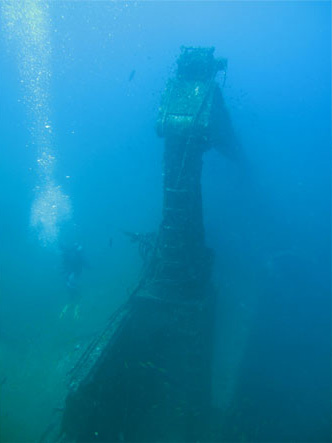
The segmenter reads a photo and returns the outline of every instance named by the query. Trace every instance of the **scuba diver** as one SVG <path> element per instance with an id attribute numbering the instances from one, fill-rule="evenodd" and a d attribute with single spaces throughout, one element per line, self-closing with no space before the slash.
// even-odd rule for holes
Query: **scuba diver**
<path id="1" fill-rule="evenodd" d="M 79 317 L 79 304 L 80 298 L 79 283 L 79 279 L 82 273 L 83 269 L 87 267 L 87 263 L 85 259 L 82 245 L 77 242 L 70 245 L 60 245 L 61 257 L 62 262 L 61 267 L 62 273 L 65 279 L 66 286 L 69 296 L 69 301 L 60 314 L 60 318 L 64 317 L 70 310 L 73 310 L 73 314 L 76 319 Z"/>

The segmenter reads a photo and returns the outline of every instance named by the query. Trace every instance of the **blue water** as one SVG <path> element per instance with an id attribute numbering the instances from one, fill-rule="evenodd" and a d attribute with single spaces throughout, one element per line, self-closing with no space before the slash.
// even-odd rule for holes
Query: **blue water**
<path id="1" fill-rule="evenodd" d="M 181 45 L 215 46 L 217 55 L 229 59 L 223 94 L 246 159 L 244 170 L 215 151 L 205 153 L 202 184 L 206 241 L 215 251 L 214 280 L 219 289 L 214 369 L 214 399 L 224 430 L 224 441 L 326 442 L 331 440 L 331 136 L 331 7 L 329 2 L 128 1 L 2 1 L 0 42 L 1 102 L 0 198 L 1 330 L 0 340 L 1 440 L 5 442 L 36 441 L 54 415 L 54 410 L 66 395 L 65 374 L 76 359 L 77 351 L 86 345 L 137 283 L 141 267 L 140 254 L 121 231 L 156 232 L 161 218 L 163 141 L 156 136 L 155 126 L 160 98 L 168 78 L 172 75 Z M 81 244 L 87 264 L 77 282 L 81 298 L 79 312 L 62 312 L 68 301 L 68 289 L 61 267 L 61 251 L 59 245 L 62 240 Z"/>

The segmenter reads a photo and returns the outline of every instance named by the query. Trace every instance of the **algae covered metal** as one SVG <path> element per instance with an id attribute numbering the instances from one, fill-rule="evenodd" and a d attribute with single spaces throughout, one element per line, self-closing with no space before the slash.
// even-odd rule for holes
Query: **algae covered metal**
<path id="1" fill-rule="evenodd" d="M 176 74 L 168 83 L 164 92 L 157 122 L 157 134 L 165 139 L 164 165 L 163 204 L 162 219 L 152 252 L 142 278 L 128 300 L 113 316 L 103 332 L 84 353 L 72 373 L 61 425 L 61 438 L 72 441 L 146 441 L 211 441 L 212 412 L 211 389 L 215 299 L 216 295 L 211 279 L 213 252 L 205 246 L 202 206 L 201 184 L 202 156 L 207 149 L 215 147 L 232 156 L 236 155 L 237 145 L 216 78 L 217 73 L 226 69 L 226 60 L 214 58 L 214 48 L 182 48 L 177 64 Z"/>

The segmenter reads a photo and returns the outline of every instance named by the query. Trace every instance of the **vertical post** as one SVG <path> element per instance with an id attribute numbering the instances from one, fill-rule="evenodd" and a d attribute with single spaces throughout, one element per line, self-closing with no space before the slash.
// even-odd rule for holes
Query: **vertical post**
<path id="1" fill-rule="evenodd" d="M 186 442 L 211 440 L 209 421 L 211 414 L 211 374 L 213 343 L 213 320 L 215 293 L 210 278 L 211 254 L 204 244 L 204 234 L 201 187 L 202 159 L 204 151 L 212 146 L 216 137 L 216 117 L 221 95 L 214 79 L 216 72 L 225 65 L 213 57 L 213 48 L 184 48 L 178 62 L 177 76 L 168 83 L 161 106 L 157 126 L 158 134 L 165 138 L 163 203 L 162 221 L 150 265 L 141 283 L 125 305 L 112 319 L 106 329 L 81 358 L 77 367 L 66 402 L 62 423 L 62 432 L 72 441 L 105 441 L 166 441 L 181 441 Z"/>
<path id="2" fill-rule="evenodd" d="M 202 146 L 193 139 L 181 137 L 171 137 L 165 139 L 163 202 L 163 209 L 162 220 L 159 233 L 158 260 L 158 266 L 155 277 L 159 295 L 162 287 L 166 291 L 172 288 L 173 292 L 167 295 L 181 300 L 197 299 L 200 294 L 195 294 L 203 282 L 203 270 L 206 259 L 206 249 L 204 245 L 204 235 L 201 188 L 202 157 L 203 151 Z"/>

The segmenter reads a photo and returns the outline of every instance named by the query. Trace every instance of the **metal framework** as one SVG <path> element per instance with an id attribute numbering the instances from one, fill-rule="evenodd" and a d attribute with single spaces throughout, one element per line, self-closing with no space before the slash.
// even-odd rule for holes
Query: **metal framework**
<path id="1" fill-rule="evenodd" d="M 182 48 L 175 78 L 170 80 L 164 92 L 157 123 L 157 133 L 165 139 L 163 200 L 162 220 L 153 251 L 141 281 L 127 302 L 113 315 L 104 331 L 83 354 L 70 375 L 70 387 L 63 414 L 60 434 L 63 439 L 80 442 L 101 441 L 142 441 L 146 442 L 167 441 L 211 441 L 211 370 L 213 350 L 215 291 L 210 280 L 214 254 L 205 246 L 202 207 L 201 185 L 202 157 L 207 148 L 216 147 L 227 153 L 234 153 L 236 145 L 219 86 L 214 79 L 218 71 L 225 71 L 226 61 L 213 57 L 214 48 Z"/>

